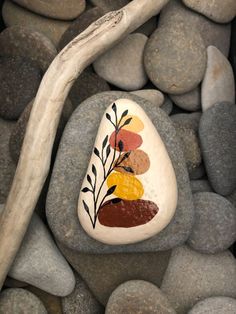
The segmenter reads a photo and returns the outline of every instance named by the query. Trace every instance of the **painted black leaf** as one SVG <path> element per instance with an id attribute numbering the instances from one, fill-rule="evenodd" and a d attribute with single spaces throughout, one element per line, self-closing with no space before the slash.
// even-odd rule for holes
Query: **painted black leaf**
<path id="1" fill-rule="evenodd" d="M 112 110 L 116 113 L 117 112 L 117 108 L 115 103 L 113 103 L 112 108 Z"/>
<path id="2" fill-rule="evenodd" d="M 114 185 L 108 189 L 106 195 L 107 196 L 111 195 L 115 190 L 116 189 L 116 185 Z"/>
<path id="3" fill-rule="evenodd" d="M 119 165 L 121 163 L 130 156 L 131 152 L 130 150 L 129 152 L 127 152 L 124 154 L 123 155 L 120 161 L 119 160 Z"/>
<path id="4" fill-rule="evenodd" d="M 89 212 L 89 208 L 85 201 L 83 199 L 83 203 L 84 209 L 87 211 L 85 212 Z"/>
<path id="5" fill-rule="evenodd" d="M 90 175 L 87 175 L 87 180 L 92 186 L 92 181 Z"/>
<path id="6" fill-rule="evenodd" d="M 111 151 L 110 145 L 108 145 L 106 149 L 106 157 L 107 159 Z"/>
<path id="7" fill-rule="evenodd" d="M 82 192 L 86 193 L 90 191 L 91 190 L 87 187 L 86 187 L 82 189 Z"/>
<path id="8" fill-rule="evenodd" d="M 129 118 L 124 122 L 123 126 L 127 125 L 131 122 L 132 118 L 133 117 Z"/>
<path id="9" fill-rule="evenodd" d="M 128 113 L 128 110 L 126 110 L 122 113 L 121 118 L 121 119 L 125 117 Z"/>
<path id="10" fill-rule="evenodd" d="M 123 151 L 124 146 L 122 141 L 121 139 L 118 143 L 118 147 L 121 152 Z"/>
<path id="11" fill-rule="evenodd" d="M 105 148 L 106 145 L 108 140 L 108 134 L 103 141 L 102 147 Z"/>
<path id="12" fill-rule="evenodd" d="M 110 201 L 114 204 L 121 202 L 122 199 L 118 198 L 115 198 Z"/>
<path id="13" fill-rule="evenodd" d="M 97 148 L 95 146 L 94 150 L 94 154 L 100 158 L 100 154 Z"/>
<path id="14" fill-rule="evenodd" d="M 126 171 L 130 173 L 134 173 L 133 169 L 131 167 L 123 166 L 122 168 Z"/>
<path id="15" fill-rule="evenodd" d="M 107 112 L 106 114 L 106 118 L 110 121 L 111 121 L 111 117 Z"/>
<path id="16" fill-rule="evenodd" d="M 95 166 L 94 165 L 93 163 L 92 167 L 92 171 L 95 176 L 97 175 L 97 171 Z"/>

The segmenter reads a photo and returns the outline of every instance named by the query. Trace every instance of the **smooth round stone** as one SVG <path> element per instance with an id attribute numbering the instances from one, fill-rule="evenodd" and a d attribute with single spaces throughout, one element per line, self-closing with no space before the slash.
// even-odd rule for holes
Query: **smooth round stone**
<path id="1" fill-rule="evenodd" d="M 67 20 L 71 20 L 75 18 L 82 13 L 85 9 L 85 4 L 86 6 L 85 0 L 51 0 L 49 1 L 45 0 L 41 1 L 33 0 L 27 1 L 29 0 L 13 0 L 14 2 L 27 9 L 33 12 L 44 16 L 49 17 L 56 19 Z"/>
<path id="2" fill-rule="evenodd" d="M 193 129 L 196 132 L 198 132 L 199 124 L 202 113 L 200 112 L 196 112 L 194 113 L 182 113 L 171 115 L 171 118 L 174 123 L 177 127 L 181 127 Z"/>
<path id="3" fill-rule="evenodd" d="M 57 54 L 57 51 L 53 43 L 43 34 L 30 28 L 26 27 L 17 26 L 13 26 L 7 28 L 0 33 L 0 56 L 17 56 L 24 57 L 31 60 L 36 62 L 40 69 L 45 72 Z"/>
<path id="4" fill-rule="evenodd" d="M 141 313 L 172 314 L 176 314 L 175 310 L 171 306 L 167 298 L 161 291 L 161 290 L 154 285 L 148 282 L 140 280 L 135 280 L 131 281 L 128 281 L 122 284 L 114 290 L 109 299 L 107 304 L 105 314 L 120 314 L 127 313 L 132 314 Z"/>
<path id="5" fill-rule="evenodd" d="M 180 95 L 170 95 L 170 97 L 175 104 L 179 107 L 185 110 L 190 111 L 197 111 L 201 109 L 201 95 L 199 85 L 198 87 L 191 91 L 187 93 Z"/>
<path id="6" fill-rule="evenodd" d="M 217 48 L 213 46 L 209 46 L 207 49 L 207 56 L 208 56 L 206 73 L 205 74 L 202 84 L 201 96 L 202 100 L 202 110 L 204 111 L 211 107 L 215 104 L 221 102 L 226 102 L 235 103 L 235 84 L 233 71 L 231 65 L 227 59 Z"/>
<path id="7" fill-rule="evenodd" d="M 39 314 L 47 314 L 47 312 L 42 302 L 33 294 L 23 289 L 17 288 L 13 288 L 11 289 L 7 289 L 2 291 L 0 295 L 0 314 L 26 314 L 30 313 Z"/>
<path id="8" fill-rule="evenodd" d="M 204 16 L 195 12 L 187 7 L 179 0 L 171 0 L 161 11 L 159 20 L 158 25 L 160 26 L 177 25 L 182 23 L 186 25 L 190 28 L 195 29 L 199 31 L 204 41 L 206 47 L 211 45 L 215 46 L 226 56 L 228 56 L 230 44 L 231 24 L 219 24 L 214 22 L 210 20 Z"/>
<path id="9" fill-rule="evenodd" d="M 64 296 L 68 295 L 73 291 L 75 283 L 74 275 L 67 262 L 56 246 L 49 232 L 39 217 L 35 214 L 34 214 L 31 221 L 23 242 L 19 251 L 9 272 L 9 276 L 15 279 L 25 282 L 41 289 L 51 294 L 59 296 Z"/>
<path id="10" fill-rule="evenodd" d="M 225 250 L 231 246 L 236 239 L 236 211 L 233 205 L 225 198 L 215 193 L 209 192 L 202 192 L 194 194 L 195 216 L 195 220 L 194 225 L 192 231 L 188 240 L 188 244 L 194 249 L 203 253 L 211 253 L 213 254 Z"/>
<path id="11" fill-rule="evenodd" d="M 217 314 L 221 313 L 228 314 L 232 314 L 236 313 L 236 299 L 231 298 L 227 297 L 223 297 L 219 296 L 220 297 L 211 297 L 197 303 L 188 313 L 189 314 Z"/>
<path id="12" fill-rule="evenodd" d="M 14 120 L 14 119 L 18 119 L 28 103 L 36 94 L 41 80 L 41 76 L 39 68 L 33 63 L 29 60 L 18 57 L 2 57 L 0 60 L 0 78 L 1 82 L 0 89 L 0 114 L 2 118 Z"/>
<path id="13" fill-rule="evenodd" d="M 76 283 L 74 291 L 73 291 L 69 296 L 62 298 L 62 304 L 63 314 L 76 314 L 80 313 L 97 314 L 103 314 L 104 310 L 100 303 L 97 301 L 89 289 L 87 285 L 82 279 L 82 278 L 77 275 L 76 276 Z"/>
<path id="14" fill-rule="evenodd" d="M 206 173 L 205 168 L 203 163 L 200 164 L 200 165 L 192 169 L 191 173 L 190 171 L 189 174 L 190 180 L 198 180 L 203 178 L 206 177 Z"/>
<path id="15" fill-rule="evenodd" d="M 153 89 L 142 89 L 144 90 L 139 90 L 131 92 L 131 93 L 143 98 L 149 101 L 158 107 L 161 107 L 164 103 L 164 97 L 163 93 L 157 90 Z"/>
<path id="16" fill-rule="evenodd" d="M 115 46 L 108 51 L 96 60 L 93 64 L 94 69 L 97 74 L 110 83 L 122 89 L 130 91 L 140 89 L 147 83 L 148 79 L 144 69 L 143 60 L 143 56 L 144 48 L 148 39 L 145 35 L 136 33 L 128 35 L 125 39 Z"/>
<path id="17" fill-rule="evenodd" d="M 147 74 L 149 78 L 156 87 L 162 91 L 172 94 L 182 94 L 193 90 L 201 81 L 205 72 L 206 62 L 206 54 L 204 42 L 199 32 L 183 24 L 177 25 L 168 25 L 168 27 L 160 27 L 152 34 L 147 43 L 144 53 L 144 63 Z"/>
<path id="18" fill-rule="evenodd" d="M 233 0 L 224 0 L 223 2 L 220 0 L 216 0 L 212 1 L 204 0 L 200 1 L 196 0 L 183 0 L 184 4 L 190 8 L 191 9 L 200 13 L 204 15 L 210 19 L 218 23 L 225 23 L 229 22 L 235 17 L 236 13 L 236 2 Z"/>
<path id="19" fill-rule="evenodd" d="M 15 126 L 15 122 L 11 122 L 0 119 L 0 152 L 1 150 L 0 159 L 0 203 L 4 203 L 6 201 L 11 185 L 15 172 L 15 168 L 16 168 L 14 163 L 12 160 L 9 149 L 9 141 L 11 133 Z"/>
<path id="20" fill-rule="evenodd" d="M 11 26 L 18 25 L 32 28 L 34 30 L 44 34 L 46 36 L 57 46 L 59 42 L 62 35 L 70 25 L 72 23 L 68 21 L 62 21 L 54 19 L 44 17 L 40 15 L 34 13 L 20 6 L 9 0 L 5 0 L 2 9 L 2 14 L 4 22 L 6 26 Z"/>
<path id="21" fill-rule="evenodd" d="M 117 1 L 111 0 L 90 0 L 90 1 L 93 5 L 98 7 L 100 8 L 106 13 L 110 11 L 118 10 L 120 9 L 129 3 L 129 0 L 115 0 Z"/>
<path id="22" fill-rule="evenodd" d="M 66 246 L 81 252 L 99 253 L 156 251 L 161 249 L 165 250 L 184 242 L 188 236 L 193 222 L 193 211 L 191 194 L 185 162 L 175 130 L 164 112 L 152 104 L 145 100 L 129 93 L 117 92 L 107 92 L 91 97 L 80 105 L 74 112 L 66 129 L 63 136 L 58 153 L 53 172 L 47 199 L 47 216 L 50 227 L 57 239 Z M 101 118 L 106 108 L 113 102 L 120 98 L 125 98 L 132 99 L 141 105 L 156 127 L 165 145 L 172 162 L 177 180 L 178 190 L 178 206 L 174 217 L 170 224 L 159 234 L 147 240 L 140 243 L 127 246 L 114 246 L 106 245 L 94 240 L 86 234 L 79 223 L 76 213 L 77 204 L 80 188 L 85 175 L 88 163 L 93 147 L 95 138 Z"/>
<path id="23" fill-rule="evenodd" d="M 128 280 L 134 280 L 138 278 L 141 280 L 145 280 L 151 282 L 158 287 L 160 286 L 168 264 L 171 253 L 171 250 L 167 251 L 151 253 L 130 253 L 108 254 L 81 254 L 74 251 L 59 244 L 59 247 L 63 253 L 63 254 L 72 266 L 81 276 L 85 280 L 95 297 L 105 306 L 111 294 L 117 286 Z"/>
<path id="24" fill-rule="evenodd" d="M 213 192 L 212 187 L 210 185 L 209 181 L 201 179 L 197 180 L 191 180 L 190 182 L 193 195 L 194 194 L 200 192 Z"/>
<path id="25" fill-rule="evenodd" d="M 178 194 L 175 173 L 170 159 L 163 142 L 155 127 L 142 108 L 135 102 L 128 99 L 119 99 L 108 107 L 102 118 L 95 142 L 94 148 L 80 192 L 78 204 L 78 216 L 83 229 L 92 237 L 101 242 L 112 245 L 130 244 L 145 240 L 157 234 L 165 228 L 171 221 L 176 209 Z M 135 161 L 130 155 L 141 149 L 142 155 L 141 160 L 136 156 Z M 123 171 L 118 173 L 116 167 L 122 167 Z M 98 198 L 98 203 L 94 201 Z"/>
<path id="26" fill-rule="evenodd" d="M 203 158 L 209 180 L 214 190 L 218 193 L 223 195 L 227 195 L 233 192 L 236 187 L 236 123 L 235 125 L 236 117 L 236 106 L 228 103 L 221 103 L 215 105 L 203 113 L 200 121 L 199 130 L 199 134 Z M 220 126 L 223 126 L 223 131 L 220 131 Z"/>
<path id="27" fill-rule="evenodd" d="M 60 49 L 62 49 L 72 40 L 81 33 L 92 23 L 98 19 L 103 15 L 103 11 L 99 8 L 98 7 L 94 7 L 82 13 L 77 19 L 73 21 L 71 25 L 70 25 L 62 36 L 58 45 Z"/>
<path id="28" fill-rule="evenodd" d="M 185 313 L 189 310 L 200 300 L 214 296 L 226 296 L 236 298 L 236 283 L 235 279 L 236 273 L 236 263 L 232 254 L 228 251 L 215 254 L 202 254 L 191 249 L 186 246 L 182 246 L 174 249 L 167 269 L 162 282 L 161 289 L 167 296 L 177 313 Z"/>
<path id="29" fill-rule="evenodd" d="M 69 97 L 72 103 L 73 107 L 74 108 L 75 108 L 82 102 L 88 98 L 96 94 L 110 90 L 110 88 L 106 81 L 99 76 L 95 73 L 87 71 L 83 71 L 80 75 L 75 81 L 69 93 Z"/>

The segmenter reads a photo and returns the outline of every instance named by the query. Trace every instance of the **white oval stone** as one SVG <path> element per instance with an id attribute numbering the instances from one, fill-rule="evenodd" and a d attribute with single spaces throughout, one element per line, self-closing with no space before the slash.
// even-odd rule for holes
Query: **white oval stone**
<path id="1" fill-rule="evenodd" d="M 217 48 L 213 46 L 209 46 L 207 49 L 207 67 L 205 75 L 202 84 L 201 96 L 202 100 L 202 110 L 204 111 L 211 107 L 216 103 L 225 102 L 235 103 L 235 87 L 234 76 L 232 68 L 228 60 Z"/>
<path id="2" fill-rule="evenodd" d="M 120 99 L 108 107 L 101 121 L 87 173 L 82 184 L 78 202 L 78 214 L 80 222 L 85 231 L 94 239 L 107 244 L 116 245 L 134 243 L 147 239 L 157 234 L 169 224 L 176 210 L 178 194 L 175 173 L 170 159 L 162 140 L 153 124 L 141 107 L 133 101 L 126 99 Z M 113 149 L 114 145 L 117 149 Z"/>

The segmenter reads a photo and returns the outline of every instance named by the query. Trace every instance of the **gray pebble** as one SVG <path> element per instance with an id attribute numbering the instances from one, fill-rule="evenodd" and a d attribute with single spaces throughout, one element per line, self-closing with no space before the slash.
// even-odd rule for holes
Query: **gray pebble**
<path id="1" fill-rule="evenodd" d="M 236 312 L 236 299 L 231 298 L 227 297 L 223 297 L 219 296 L 220 297 L 211 297 L 197 303 L 188 313 L 189 314 L 235 314 Z"/>
<path id="2" fill-rule="evenodd" d="M 198 179 L 200 180 L 192 180 L 190 181 L 192 192 L 193 194 L 199 192 L 211 192 L 213 191 L 210 185 L 209 181 L 202 179 Z"/>
<path id="3" fill-rule="evenodd" d="M 201 109 L 201 97 L 200 88 L 198 85 L 198 87 L 191 91 L 187 93 L 180 95 L 170 95 L 170 97 L 175 104 L 179 107 L 188 111 L 196 111 Z"/>

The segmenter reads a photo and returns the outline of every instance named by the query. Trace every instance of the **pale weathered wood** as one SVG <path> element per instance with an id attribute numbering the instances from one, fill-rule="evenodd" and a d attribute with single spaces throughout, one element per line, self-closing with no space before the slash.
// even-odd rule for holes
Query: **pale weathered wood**
<path id="1" fill-rule="evenodd" d="M 40 86 L 31 112 L 21 153 L 16 172 L 1 220 L 0 237 L 0 288 L 2 285 L 21 243 L 48 172 L 50 165 L 51 152 L 59 119 L 63 105 L 73 82 L 83 70 L 87 66 L 106 50 L 119 41 L 126 35 L 134 30 L 141 25 L 151 17 L 157 14 L 161 9 L 169 0 L 134 0 L 121 10 L 110 12 L 91 25 L 82 33 L 65 47 L 54 60 L 45 75 Z"/>

